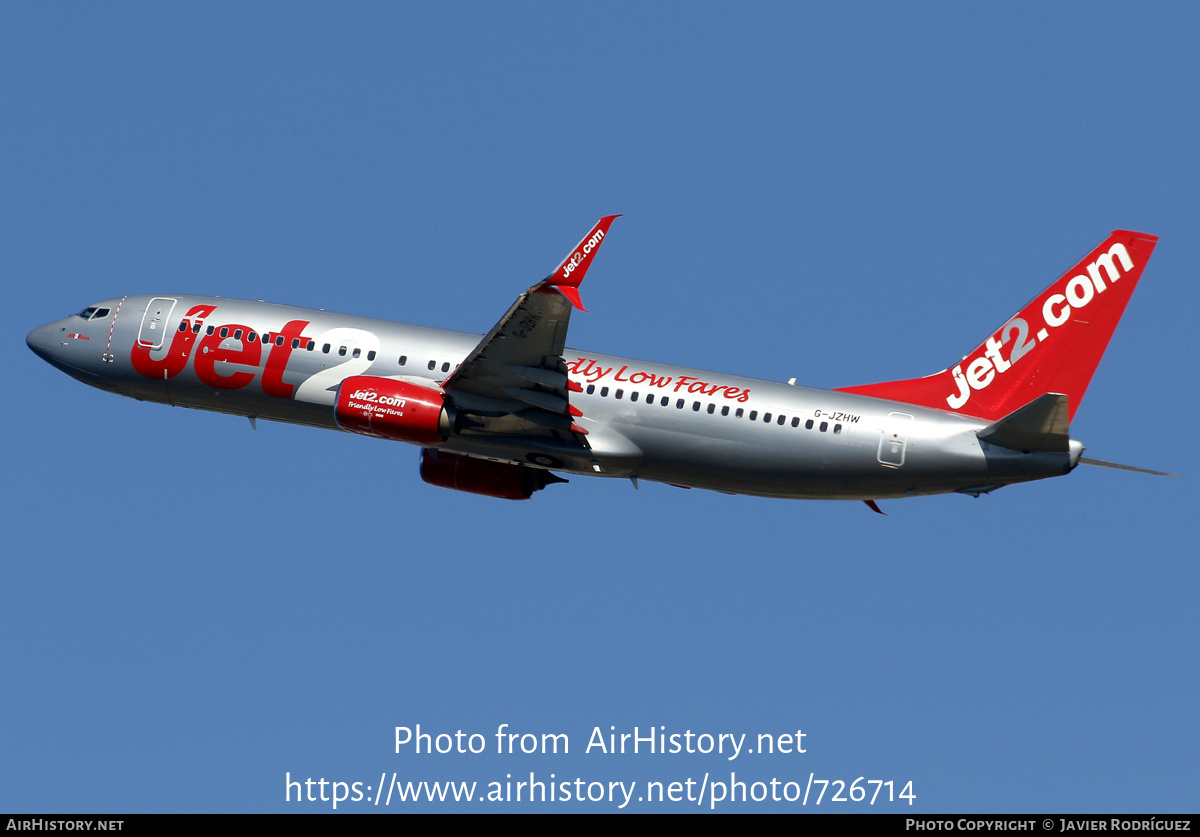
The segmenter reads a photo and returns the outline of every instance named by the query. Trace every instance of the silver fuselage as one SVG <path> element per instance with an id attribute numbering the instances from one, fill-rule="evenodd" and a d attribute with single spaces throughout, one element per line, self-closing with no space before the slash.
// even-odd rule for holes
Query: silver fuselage
<path id="1" fill-rule="evenodd" d="M 1024 453 L 982 443 L 977 434 L 988 422 L 946 412 L 863 396 L 778 383 L 567 348 L 563 354 L 570 379 L 582 388 L 569 401 L 584 414 L 577 421 L 588 431 L 586 450 L 549 439 L 466 431 L 452 433 L 441 448 L 456 453 L 586 475 L 636 478 L 730 493 L 789 498 L 873 499 L 953 492 L 977 493 L 1003 485 L 1065 474 L 1079 453 Z M 119 297 L 94 304 L 108 315 L 89 320 L 75 314 L 32 331 L 26 341 L 45 360 L 89 385 L 141 400 L 333 429 L 336 391 L 346 377 L 364 375 L 419 381 L 436 387 L 481 343 L 477 335 L 267 303 L 181 295 Z M 176 339 L 187 312 L 208 308 L 206 316 L 188 318 L 187 330 L 202 327 L 186 341 Z M 268 345 L 257 336 L 272 335 Z"/>

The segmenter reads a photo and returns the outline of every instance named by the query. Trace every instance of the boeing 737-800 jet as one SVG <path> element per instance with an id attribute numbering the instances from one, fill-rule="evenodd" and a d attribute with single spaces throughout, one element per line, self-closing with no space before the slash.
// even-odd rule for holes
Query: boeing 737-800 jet
<path id="1" fill-rule="evenodd" d="M 570 312 L 583 309 L 579 287 L 616 216 L 603 217 L 553 273 L 522 294 L 487 335 L 475 335 L 266 303 L 181 295 L 129 296 L 106 300 L 29 333 L 27 343 L 41 358 L 88 385 L 143 400 L 339 430 L 418 445 L 422 479 L 438 486 L 518 500 L 562 479 L 551 472 L 643 479 L 722 492 L 784 498 L 837 499 L 877 499 L 955 492 L 978 496 L 1001 486 L 1066 474 L 1084 459 L 1082 444 L 1069 436 L 1070 422 L 1158 239 L 1150 235 L 1118 230 L 954 366 L 929 377 L 826 391 L 565 348 Z"/>

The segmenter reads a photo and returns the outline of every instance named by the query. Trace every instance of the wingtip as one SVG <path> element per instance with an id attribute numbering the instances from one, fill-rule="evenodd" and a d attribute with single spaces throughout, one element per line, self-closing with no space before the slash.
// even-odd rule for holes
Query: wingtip
<path id="1" fill-rule="evenodd" d="M 548 285 L 556 289 L 566 297 L 573 307 L 583 312 L 587 312 L 582 303 L 578 289 L 611 225 L 621 215 L 609 215 L 601 218 L 552 274 L 544 280 L 541 287 Z"/>
<path id="2" fill-rule="evenodd" d="M 573 307 L 582 312 L 588 312 L 582 303 L 578 287 L 566 285 L 554 285 L 554 287 L 571 303 Z"/>

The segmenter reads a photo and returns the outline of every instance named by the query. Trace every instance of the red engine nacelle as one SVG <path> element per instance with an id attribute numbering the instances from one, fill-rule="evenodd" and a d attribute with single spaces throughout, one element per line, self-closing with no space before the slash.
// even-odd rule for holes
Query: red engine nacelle
<path id="1" fill-rule="evenodd" d="M 451 432 L 452 420 L 447 409 L 443 392 L 439 390 L 402 381 L 372 376 L 353 376 L 345 379 L 338 389 L 335 406 L 335 420 L 340 428 L 351 432 L 426 446 L 442 444 Z"/>
<path id="2" fill-rule="evenodd" d="M 568 481 L 547 471 L 522 465 L 488 461 L 437 450 L 425 449 L 421 454 L 420 473 L 424 482 L 441 487 L 505 499 L 518 500 L 528 499 L 532 494 L 550 484 Z"/>

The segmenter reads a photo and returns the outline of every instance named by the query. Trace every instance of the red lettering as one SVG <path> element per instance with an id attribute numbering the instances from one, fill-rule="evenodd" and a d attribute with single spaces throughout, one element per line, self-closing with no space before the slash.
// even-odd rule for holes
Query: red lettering
<path id="1" fill-rule="evenodd" d="M 151 357 L 150 349 L 142 345 L 135 339 L 131 355 L 131 361 L 135 370 L 144 377 L 160 380 L 175 377 L 186 367 L 196 335 L 192 331 L 192 324 L 188 318 L 195 316 L 201 320 L 214 312 L 217 306 L 207 305 L 199 305 L 190 309 L 183 320 L 184 330 L 175 332 L 170 347 L 159 361 Z"/>
<path id="2" fill-rule="evenodd" d="M 620 370 L 616 374 L 614 380 L 617 382 L 626 382 L 630 381 L 630 379 L 622 377 L 622 375 L 628 368 L 628 366 L 622 366 Z"/>
<path id="3" fill-rule="evenodd" d="M 246 386 L 254 379 L 255 372 L 233 372 L 229 374 L 220 374 L 216 368 L 216 363 L 221 362 L 258 367 L 261 357 L 261 346 L 259 342 L 239 341 L 220 337 L 220 330 L 205 336 L 199 341 L 199 348 L 193 365 L 196 375 L 202 383 L 217 389 L 238 389 Z M 221 344 L 227 340 L 241 343 L 241 349 L 222 348 Z M 231 324 L 227 327 L 231 333 L 240 328 L 245 332 L 251 331 L 247 326 Z"/>
<path id="4" fill-rule="evenodd" d="M 596 368 L 596 363 L 594 360 L 581 358 L 577 364 L 576 363 L 575 373 L 584 377 L 590 377 L 594 366 Z M 586 366 L 583 365 L 586 359 Z M 594 383 L 594 377 L 592 380 Z"/>
<path id="5" fill-rule="evenodd" d="M 299 338 L 303 346 L 308 340 L 301 332 L 311 323 L 301 320 L 288 321 L 276 335 L 276 343 L 270 347 L 262 377 L 262 388 L 265 394 L 283 398 L 292 398 L 294 386 L 283 381 L 283 376 L 292 351 L 292 341 Z M 283 336 L 282 346 L 278 342 L 278 336 Z"/>

